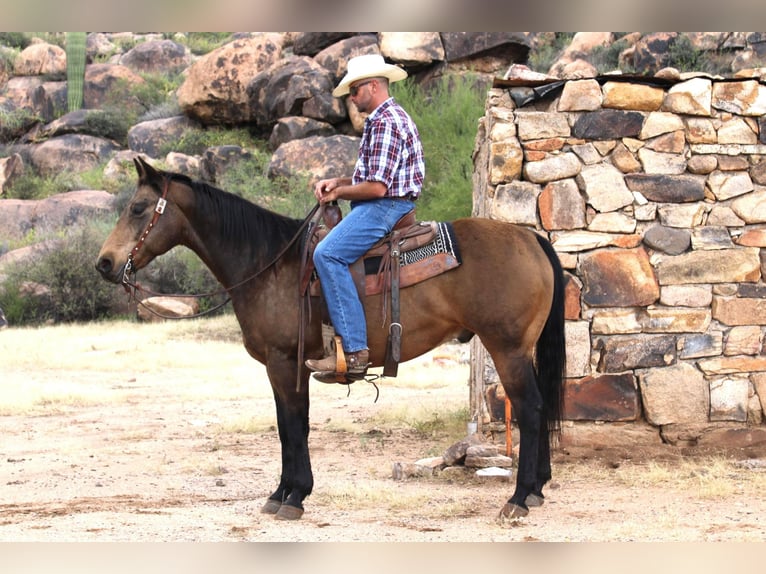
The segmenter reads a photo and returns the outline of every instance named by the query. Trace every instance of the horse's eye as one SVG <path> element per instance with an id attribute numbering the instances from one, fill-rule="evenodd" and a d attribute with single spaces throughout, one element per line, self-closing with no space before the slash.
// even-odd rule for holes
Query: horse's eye
<path id="1" fill-rule="evenodd" d="M 130 206 L 130 211 L 131 215 L 135 216 L 139 216 L 143 214 L 146 210 L 148 206 L 148 202 L 144 201 L 140 201 L 135 203 Z"/>

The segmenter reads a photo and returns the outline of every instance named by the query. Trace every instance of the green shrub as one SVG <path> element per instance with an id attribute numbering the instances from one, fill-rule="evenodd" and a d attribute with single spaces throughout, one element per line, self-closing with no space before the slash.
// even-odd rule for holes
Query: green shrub
<path id="1" fill-rule="evenodd" d="M 206 311 L 225 300 L 226 296 L 219 293 L 222 287 L 197 255 L 185 247 L 179 246 L 152 261 L 146 268 L 145 273 L 157 287 L 157 291 L 167 294 L 199 295 L 216 294 L 212 296 L 200 297 L 199 301 L 201 313 Z"/>
<path id="2" fill-rule="evenodd" d="M 472 157 L 479 119 L 484 113 L 485 91 L 477 88 L 471 77 L 443 78 L 437 87 L 426 92 L 408 81 L 391 84 L 391 91 L 396 99 L 412 117 L 418 128 L 423 143 L 426 166 L 426 174 L 421 198 L 418 202 L 418 218 L 423 219 L 452 220 L 457 218 L 470 216 L 472 209 L 472 182 L 473 164 Z"/>
<path id="3" fill-rule="evenodd" d="M 121 182 L 106 180 L 103 175 L 103 164 L 84 172 L 77 172 L 66 170 L 61 171 L 52 176 L 43 176 L 28 168 L 6 188 L 4 195 L 9 198 L 20 199 L 43 199 L 61 193 L 86 189 L 103 189 L 114 193 L 120 188 Z"/>
<path id="4" fill-rule="evenodd" d="M 127 147 L 127 134 L 133 124 L 133 117 L 122 109 L 112 106 L 107 106 L 102 109 L 89 111 L 86 115 L 84 120 L 85 126 L 84 131 L 96 137 L 101 137 L 114 140 L 124 147 Z"/>
<path id="5" fill-rule="evenodd" d="M 607 46 L 596 46 L 590 53 L 588 57 L 589 62 L 596 68 L 599 74 L 609 72 L 620 69 L 624 73 L 630 73 L 635 70 L 629 69 L 622 69 L 619 58 L 621 53 L 626 49 L 629 48 L 629 44 L 626 40 L 621 38 Z"/>
<path id="6" fill-rule="evenodd" d="M 707 57 L 704 51 L 697 49 L 693 44 L 688 36 L 683 35 L 679 35 L 669 47 L 667 60 L 664 65 L 676 68 L 681 72 L 700 71 L 705 71 L 707 64 Z"/>
<path id="7" fill-rule="evenodd" d="M 159 154 L 164 155 L 170 152 L 176 152 L 191 155 L 202 155 L 207 148 L 225 145 L 236 145 L 248 149 L 253 148 L 257 149 L 262 148 L 263 144 L 254 138 L 247 129 L 241 128 L 235 129 L 213 128 L 196 128 L 185 130 L 181 137 L 174 141 L 167 142 L 160 146 Z"/>
<path id="8" fill-rule="evenodd" d="M 545 74 L 561 54 L 564 48 L 568 46 L 575 34 L 571 32 L 555 32 L 548 35 L 547 41 L 541 42 L 530 53 L 528 59 L 530 68 Z"/>
<path id="9" fill-rule="evenodd" d="M 50 321 L 61 322 L 88 321 L 104 317 L 117 302 L 117 297 L 124 297 L 125 293 L 106 282 L 95 272 L 94 265 L 100 247 L 108 232 L 105 223 L 94 223 L 87 226 L 74 227 L 66 230 L 55 246 L 42 252 L 37 258 L 22 265 L 10 265 L 6 271 L 6 278 L 0 289 L 0 306 L 4 311 L 10 324 L 38 324 Z M 46 287 L 46 294 L 41 296 L 29 295 L 29 287 L 36 284 Z"/>
<path id="10" fill-rule="evenodd" d="M 233 34 L 226 32 L 190 32 L 181 37 L 174 37 L 173 39 L 178 42 L 186 45 L 193 54 L 198 55 L 203 55 L 208 53 L 231 41 Z"/>
<path id="11" fill-rule="evenodd" d="M 0 45 L 16 48 L 22 50 L 31 44 L 32 38 L 29 34 L 21 32 L 0 32 Z"/>

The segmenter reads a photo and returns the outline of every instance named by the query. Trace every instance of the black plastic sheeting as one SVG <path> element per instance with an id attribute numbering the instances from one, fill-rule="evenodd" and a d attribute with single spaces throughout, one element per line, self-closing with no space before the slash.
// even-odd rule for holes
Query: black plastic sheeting
<path id="1" fill-rule="evenodd" d="M 508 88 L 510 96 L 518 108 L 534 102 L 557 97 L 567 82 L 589 79 L 595 80 L 601 84 L 608 82 L 622 82 L 666 88 L 693 78 L 675 79 L 669 79 L 650 76 L 615 74 L 609 74 L 588 78 L 580 78 L 568 80 L 530 80 L 494 78 L 492 88 Z M 720 82 L 732 82 L 757 81 L 761 84 L 766 84 L 762 79 L 746 77 L 734 78 L 714 78 L 702 74 L 698 77 L 710 80 L 715 83 Z"/>

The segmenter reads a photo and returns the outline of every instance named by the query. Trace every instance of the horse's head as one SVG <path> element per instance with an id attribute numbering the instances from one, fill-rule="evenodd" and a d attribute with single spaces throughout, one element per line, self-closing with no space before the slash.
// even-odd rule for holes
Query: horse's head
<path id="1" fill-rule="evenodd" d="M 136 158 L 134 162 L 138 173 L 138 184 L 135 192 L 120 216 L 115 227 L 101 248 L 95 267 L 105 279 L 117 283 L 122 281 L 126 266 L 130 265 L 129 270 L 135 271 L 144 267 L 156 257 L 166 252 L 179 243 L 182 214 L 177 205 L 171 189 L 176 186 L 170 175 L 156 169 L 140 158 Z"/>

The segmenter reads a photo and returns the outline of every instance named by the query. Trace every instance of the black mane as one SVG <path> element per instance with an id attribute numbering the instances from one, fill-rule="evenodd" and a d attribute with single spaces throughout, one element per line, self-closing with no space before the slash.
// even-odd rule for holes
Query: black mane
<path id="1" fill-rule="evenodd" d="M 168 174 L 173 181 L 182 183 L 191 188 L 195 195 L 198 215 L 201 220 L 212 220 L 217 227 L 216 231 L 222 239 L 244 249 L 252 250 L 257 256 L 272 259 L 293 239 L 301 224 L 301 220 L 279 214 L 257 205 L 241 197 L 201 181 L 193 179 L 183 174 Z"/>

